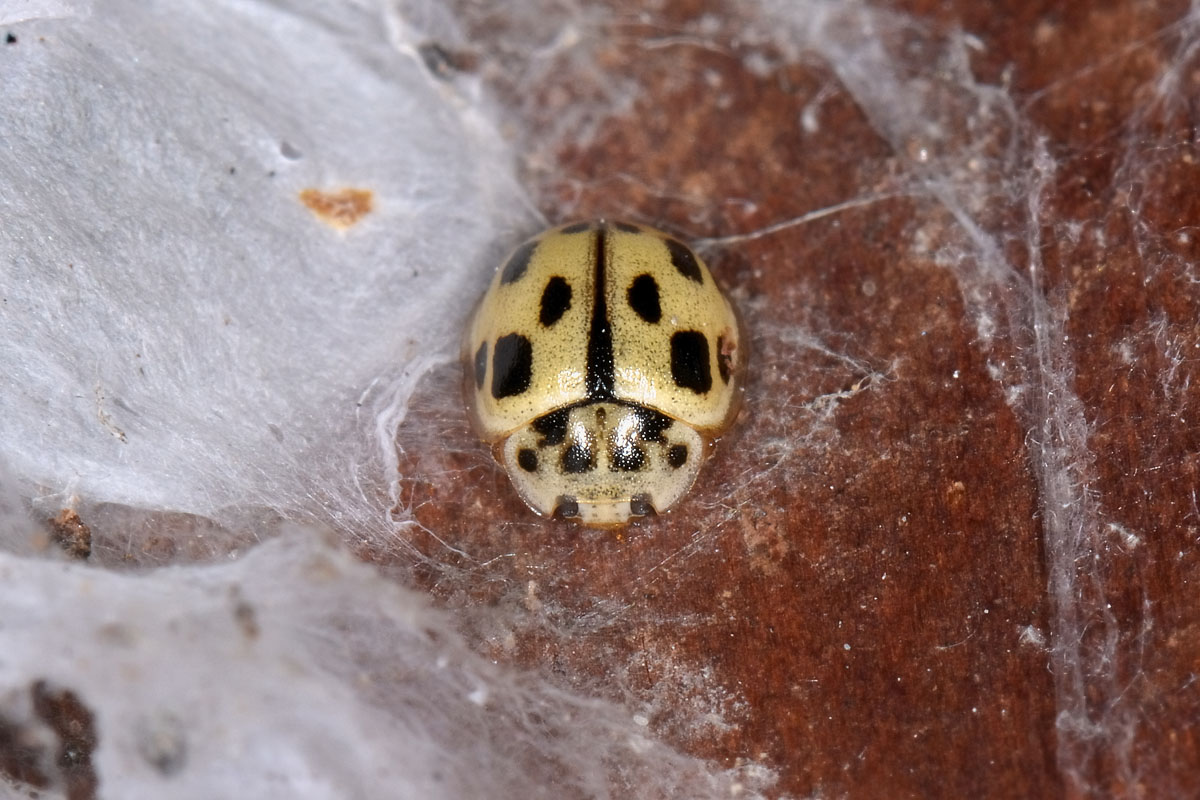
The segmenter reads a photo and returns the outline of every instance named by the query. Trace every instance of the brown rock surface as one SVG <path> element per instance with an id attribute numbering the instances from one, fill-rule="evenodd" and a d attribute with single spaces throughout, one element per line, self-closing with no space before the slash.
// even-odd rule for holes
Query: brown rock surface
<path id="1" fill-rule="evenodd" d="M 678 510 L 613 534 L 532 516 L 468 428 L 451 369 L 426 385 L 399 437 L 406 504 L 421 523 L 395 553 L 368 553 L 374 560 L 409 563 L 416 552 L 422 580 L 494 658 L 543 671 L 551 680 L 622 701 L 677 747 L 724 765 L 760 763 L 778 772 L 778 792 L 795 797 L 1184 797 L 1200 793 L 1200 638 L 1197 390 L 1192 381 L 1200 361 L 1200 171 L 1195 130 L 1200 121 L 1200 14 L 1180 2 L 913 2 L 871 12 L 852 4 L 788 3 L 760 6 L 667 0 L 650 14 L 626 2 L 506 28 L 476 14 L 471 63 L 509 106 L 526 177 L 549 220 L 615 215 L 666 227 L 703 244 L 709 263 L 744 312 L 754 348 L 745 411 Z"/>

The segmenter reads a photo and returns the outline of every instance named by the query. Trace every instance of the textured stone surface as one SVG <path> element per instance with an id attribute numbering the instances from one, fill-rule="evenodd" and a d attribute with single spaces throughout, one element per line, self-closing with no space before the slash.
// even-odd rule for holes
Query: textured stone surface
<path id="1" fill-rule="evenodd" d="M 838 36 L 807 38 L 737 7 L 674 1 L 643 17 L 632 2 L 575 22 L 577 36 L 532 67 L 509 61 L 502 32 L 481 24 L 473 36 L 482 75 L 517 108 L 527 176 L 550 220 L 606 215 L 643 220 L 709 243 L 706 256 L 747 317 L 753 349 L 745 412 L 677 511 L 613 534 L 534 518 L 466 426 L 452 369 L 427 384 L 400 436 L 405 499 L 424 527 L 382 562 L 420 555 L 422 580 L 441 601 L 475 621 L 478 646 L 498 659 L 542 669 L 550 678 L 624 701 L 673 744 L 723 764 L 758 762 L 779 772 L 778 791 L 793 796 L 914 797 L 1189 796 L 1200 790 L 1197 669 L 1200 649 L 1197 389 L 1192 385 L 1200 354 L 1198 111 L 1200 18 L 1183 3 L 947 2 L 846 15 Z M 900 93 L 895 106 L 873 88 L 872 42 Z M 779 10 L 801 30 L 831 8 L 814 2 Z M 764 228 L 850 200 L 849 208 L 771 231 Z"/>

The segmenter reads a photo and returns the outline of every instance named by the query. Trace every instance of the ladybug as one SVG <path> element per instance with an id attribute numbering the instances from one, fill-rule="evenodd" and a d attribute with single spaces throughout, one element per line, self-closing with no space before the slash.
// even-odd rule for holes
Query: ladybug
<path id="1" fill-rule="evenodd" d="M 701 259 L 686 245 L 662 231 L 626 222 L 599 220 L 570 223 L 544 232 L 520 245 L 497 270 L 467 329 L 463 349 L 465 397 L 473 427 L 505 467 L 518 494 L 537 513 L 577 519 L 585 525 L 614 528 L 634 517 L 667 511 L 690 489 L 716 438 L 731 425 L 741 406 L 745 360 L 744 338 L 736 312 Z"/>

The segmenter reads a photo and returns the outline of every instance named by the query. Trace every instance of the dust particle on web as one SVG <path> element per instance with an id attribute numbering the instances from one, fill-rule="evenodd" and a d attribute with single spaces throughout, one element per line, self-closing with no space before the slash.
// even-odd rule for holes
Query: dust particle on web
<path id="1" fill-rule="evenodd" d="M 45 681 L 37 681 L 32 688 L 33 707 L 36 714 L 56 735 L 58 742 L 54 765 L 67 797 L 73 800 L 94 800 L 98 786 L 98 779 L 92 763 L 92 755 L 98 744 L 98 736 L 92 711 L 71 690 L 51 688 Z"/>
<path id="2" fill-rule="evenodd" d="M 82 521 L 77 512 L 71 509 L 62 509 L 58 515 L 49 521 L 52 539 L 65 552 L 74 559 L 86 560 L 91 554 L 92 535 L 89 527 Z"/>
<path id="3" fill-rule="evenodd" d="M 321 220 L 332 227 L 342 230 L 347 229 L 358 222 L 373 210 L 373 193 L 369 190 L 350 188 L 329 191 L 312 188 L 306 188 L 299 193 L 299 200 Z"/>
<path id="4" fill-rule="evenodd" d="M 465 51 L 457 51 L 432 41 L 421 44 L 418 50 L 424 64 L 431 74 L 441 80 L 448 81 L 454 78 L 457 73 L 474 71 L 478 65 L 478 60 L 475 54 Z"/>

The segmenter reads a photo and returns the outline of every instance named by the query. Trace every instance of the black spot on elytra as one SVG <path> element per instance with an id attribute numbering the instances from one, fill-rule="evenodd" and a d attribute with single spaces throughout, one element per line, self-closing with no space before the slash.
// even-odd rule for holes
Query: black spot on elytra
<path id="1" fill-rule="evenodd" d="M 563 452 L 561 459 L 561 465 L 564 472 L 571 474 L 577 474 L 591 471 L 595 466 L 595 455 L 592 448 L 585 443 L 575 442 Z"/>
<path id="2" fill-rule="evenodd" d="M 732 367 L 732 351 L 728 349 L 728 341 L 726 336 L 723 335 L 718 338 L 717 345 L 717 353 L 718 371 L 723 383 L 728 383 L 731 375 Z"/>
<path id="3" fill-rule="evenodd" d="M 648 274 L 642 274 L 635 279 L 628 289 L 627 296 L 630 307 L 645 321 L 652 324 L 658 323 L 662 316 L 660 301 L 659 287 L 654 278 Z"/>
<path id="4" fill-rule="evenodd" d="M 665 242 L 669 250 L 672 263 L 681 275 L 697 283 L 703 283 L 703 277 L 698 263 L 693 253 L 687 246 L 672 238 L 667 238 Z"/>
<path id="5" fill-rule="evenodd" d="M 474 357 L 474 373 L 477 389 L 483 388 L 486 373 L 487 359 L 487 341 L 481 343 Z"/>
<path id="6" fill-rule="evenodd" d="M 655 513 L 649 494 L 636 494 L 631 498 L 630 505 L 630 511 L 633 516 L 645 516 Z"/>
<path id="7" fill-rule="evenodd" d="M 670 417 L 651 409 L 643 407 L 635 407 L 634 412 L 638 421 L 638 431 L 641 440 L 645 442 L 658 442 L 665 443 L 664 433 L 673 423 Z"/>
<path id="8" fill-rule="evenodd" d="M 646 457 L 645 451 L 632 442 L 626 440 L 618 443 L 613 446 L 611 453 L 612 469 L 616 471 L 636 472 L 645 465 Z"/>
<path id="9" fill-rule="evenodd" d="M 558 497 L 556 503 L 556 509 L 555 513 L 561 517 L 568 518 L 579 516 L 579 508 L 577 499 L 570 496 L 563 495 Z"/>
<path id="10" fill-rule="evenodd" d="M 538 457 L 537 452 L 529 448 L 521 448 L 517 454 L 517 461 L 519 466 L 526 472 L 536 472 L 538 467 Z"/>
<path id="11" fill-rule="evenodd" d="M 611 223 L 613 228 L 621 232 L 637 234 L 641 232 L 641 228 L 638 226 L 633 224 L 620 221 L 615 221 Z"/>
<path id="12" fill-rule="evenodd" d="M 553 326 L 571 306 L 572 292 L 571 286 L 561 276 L 554 276 L 547 283 L 542 295 L 540 303 L 540 321 L 542 326 L 547 327 Z"/>
<path id="13" fill-rule="evenodd" d="M 18 38 L 13 33 L 9 32 L 6 35 L 5 40 L 6 44 L 11 45 L 18 43 Z"/>
<path id="14" fill-rule="evenodd" d="M 532 424 L 533 429 L 543 436 L 538 443 L 539 447 L 558 445 L 565 441 L 569 416 L 569 411 L 565 408 L 538 417 Z"/>
<path id="15" fill-rule="evenodd" d="M 678 469 L 686 463 L 688 456 L 688 448 L 684 445 L 676 445 L 669 447 L 667 458 L 668 462 L 672 468 Z"/>
<path id="16" fill-rule="evenodd" d="M 526 337 L 516 333 L 512 333 L 501 337 L 495 343 L 493 354 L 492 394 L 495 399 L 500 399 L 521 394 L 529 388 L 532 372 L 532 345 Z"/>
<path id="17" fill-rule="evenodd" d="M 509 259 L 502 270 L 501 279 L 501 285 L 511 284 L 523 277 L 527 270 L 530 261 L 539 243 L 536 239 L 522 244 Z"/>
<path id="18" fill-rule="evenodd" d="M 591 230 L 592 226 L 592 221 L 582 221 L 564 227 L 560 229 L 560 233 L 567 234 L 572 234 L 579 233 Z"/>
<path id="19" fill-rule="evenodd" d="M 673 380 L 678 386 L 691 389 L 699 395 L 711 390 L 712 380 L 707 339 L 704 334 L 696 331 L 678 331 L 671 337 L 671 367 Z"/>

